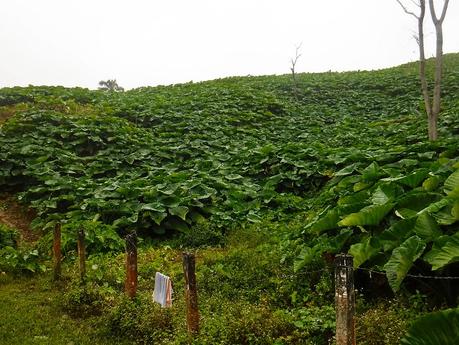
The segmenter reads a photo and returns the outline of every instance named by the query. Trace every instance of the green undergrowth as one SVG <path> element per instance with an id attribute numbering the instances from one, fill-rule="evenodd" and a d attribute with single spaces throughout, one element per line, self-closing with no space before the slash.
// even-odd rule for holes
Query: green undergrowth
<path id="1" fill-rule="evenodd" d="M 113 344 L 135 343 L 140 344 L 188 344 L 189 340 L 186 329 L 186 306 L 184 298 L 184 281 L 182 263 L 182 252 L 192 250 L 178 247 L 176 239 L 168 243 L 140 245 L 138 260 L 139 283 L 137 298 L 129 301 L 124 295 L 125 253 L 110 253 L 91 255 L 87 261 L 87 277 L 83 284 L 79 281 L 78 262 L 69 252 L 64 261 L 62 282 L 51 283 L 51 273 L 22 278 L 10 273 L 1 275 L 2 309 L 7 317 L 0 319 L 0 329 L 4 330 L 0 343 L 7 344 L 51 343 L 56 344 L 80 343 Z M 282 229 L 273 229 L 267 224 L 233 232 L 227 237 L 225 246 L 194 249 L 195 256 L 201 331 L 192 344 L 329 344 L 333 337 L 335 325 L 332 274 L 295 275 L 290 262 L 282 262 L 283 252 L 278 240 L 268 233 L 284 236 Z M 394 339 L 395 335 L 377 334 L 369 325 L 377 322 L 400 337 L 411 322 L 422 310 L 400 301 L 396 307 L 367 304 L 358 297 L 358 329 L 363 340 L 370 333 L 374 339 Z M 151 301 L 156 271 L 164 273 L 171 277 L 174 291 L 172 308 L 164 309 Z M 391 312 L 379 313 L 386 307 Z M 20 299 L 18 306 L 13 302 Z"/>
<path id="2" fill-rule="evenodd" d="M 63 293 L 47 308 L 59 307 L 66 318 L 64 328 L 75 322 L 84 328 L 89 320 L 98 320 L 94 330 L 96 339 L 135 337 L 130 342 L 180 344 L 188 342 L 185 328 L 181 252 L 187 250 L 196 252 L 202 329 L 195 344 L 327 344 L 333 341 L 333 259 L 340 251 L 354 256 L 356 284 L 366 305 L 360 311 L 358 328 L 364 342 L 396 343 L 415 317 L 426 310 L 410 305 L 412 296 L 428 296 L 422 302 L 427 309 L 457 305 L 458 287 L 440 279 L 421 280 L 418 275 L 438 278 L 459 276 L 458 188 L 459 184 L 459 54 L 445 55 L 442 111 L 439 122 L 439 141 L 427 142 L 427 127 L 415 63 L 378 71 L 298 75 L 295 91 L 290 76 L 230 78 L 206 82 L 142 88 L 114 93 L 75 88 L 51 87 L 6 88 L 0 90 L 0 188 L 35 210 L 38 215 L 31 225 L 44 235 L 32 248 L 16 242 L 14 231 L 0 227 L 0 270 L 8 277 L 41 272 L 50 274 L 52 230 L 59 222 L 62 226 L 64 265 Z M 134 231 L 139 235 L 139 299 L 133 302 L 123 299 L 124 271 L 124 236 Z M 161 310 L 149 300 L 156 270 L 170 275 L 175 283 L 176 302 L 171 310 Z M 88 257 L 86 285 L 79 284 L 75 250 L 78 230 L 85 230 Z M 393 305 L 375 303 L 382 296 L 398 300 Z M 379 323 L 384 331 L 377 332 L 369 325 Z M 14 279 L 3 285 L 7 290 L 15 286 Z M 30 275 L 30 282 L 38 282 L 40 275 Z M 46 291 L 56 297 L 55 288 Z M 36 293 L 43 291 L 29 284 Z"/>

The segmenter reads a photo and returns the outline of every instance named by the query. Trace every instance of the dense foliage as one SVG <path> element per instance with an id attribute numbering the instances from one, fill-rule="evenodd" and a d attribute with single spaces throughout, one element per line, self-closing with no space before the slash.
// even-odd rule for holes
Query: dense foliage
<path id="1" fill-rule="evenodd" d="M 418 262 L 417 272 L 434 274 L 458 260 L 459 242 L 457 233 L 458 212 L 459 56 L 449 54 L 445 59 L 443 110 L 440 122 L 440 141 L 433 143 L 426 142 L 427 130 L 415 63 L 376 72 L 306 74 L 297 76 L 297 89 L 294 94 L 289 76 L 231 78 L 207 82 L 137 89 L 119 93 L 50 87 L 0 89 L 0 119 L 7 118 L 0 130 L 0 188 L 13 192 L 38 211 L 36 226 L 46 230 L 57 221 L 68 222 L 70 232 L 89 221 L 99 222 L 109 228 L 113 245 L 118 247 L 115 229 L 120 234 L 135 229 L 144 235 L 165 233 L 176 229 L 192 237 L 194 229 L 207 218 L 212 231 L 250 222 L 255 223 L 268 219 L 274 222 L 302 221 L 306 225 L 299 231 L 294 231 L 286 245 L 286 257 L 295 258 L 295 269 L 299 271 L 307 265 L 319 263 L 324 255 L 348 250 L 355 256 L 355 265 L 385 271 L 392 289 L 398 290 L 414 262 Z M 95 236 L 94 247 L 100 246 Z"/>

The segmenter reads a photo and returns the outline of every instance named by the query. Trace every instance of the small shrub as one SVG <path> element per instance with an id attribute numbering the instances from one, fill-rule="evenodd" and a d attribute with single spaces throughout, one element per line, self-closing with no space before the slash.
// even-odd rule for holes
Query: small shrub
<path id="1" fill-rule="evenodd" d="M 213 246 L 218 246 L 224 244 L 225 237 L 223 233 L 221 228 L 216 227 L 207 221 L 203 221 L 196 224 L 192 227 L 190 231 L 183 233 L 180 237 L 180 241 L 184 246 L 196 248 L 196 247 Z"/>
<path id="2" fill-rule="evenodd" d="M 110 251 L 117 252 L 124 250 L 124 241 L 118 234 L 113 226 L 102 223 L 98 221 L 73 221 L 64 225 L 62 231 L 62 247 L 64 252 L 75 250 L 77 247 L 77 234 L 80 229 L 83 229 L 85 233 L 85 238 L 86 252 L 89 254 L 93 253 L 110 252 Z"/>
<path id="3" fill-rule="evenodd" d="M 0 223 L 0 249 L 6 247 L 10 247 L 17 248 L 18 241 L 19 239 L 19 235 L 18 231 Z"/>
<path id="4" fill-rule="evenodd" d="M 262 344 L 285 344 L 294 343 L 292 335 L 294 328 L 284 313 L 271 311 L 268 307 L 261 305 L 253 305 L 242 302 L 236 302 L 232 303 L 226 303 L 222 312 L 213 314 L 204 319 L 200 337 L 196 340 L 196 344 L 222 344 L 220 345 L 247 344 L 255 345 Z"/>
<path id="5" fill-rule="evenodd" d="M 111 336 L 130 338 L 134 342 L 141 344 L 156 344 L 157 342 L 164 341 L 173 337 L 174 330 L 171 310 L 163 308 L 151 301 L 150 298 L 139 298 L 132 300 L 123 297 L 120 303 L 111 310 L 106 317 L 106 321 L 107 329 Z"/>
<path id="6" fill-rule="evenodd" d="M 291 311 L 292 321 L 295 327 L 312 341 L 312 343 L 317 345 L 322 344 L 329 344 L 329 342 L 332 338 L 336 327 L 336 313 L 333 306 L 324 306 L 320 307 L 314 306 L 309 306 L 302 308 Z"/>
<path id="7" fill-rule="evenodd" d="M 399 303 L 392 301 L 378 304 L 362 313 L 358 313 L 356 317 L 356 326 L 357 342 L 361 345 L 388 345 L 399 344 L 401 339 L 413 321 L 419 315 L 415 310 L 407 308 Z"/>
<path id="8" fill-rule="evenodd" d="M 42 272 L 46 271 L 46 266 L 42 263 L 41 258 L 37 249 L 31 248 L 15 248 L 8 246 L 0 249 L 0 271 L 6 272 L 17 273 L 29 273 Z"/>
<path id="9" fill-rule="evenodd" d="M 62 303 L 63 309 L 75 317 L 83 317 L 93 315 L 100 315 L 106 305 L 107 299 L 103 292 L 103 289 L 96 285 L 80 285 L 74 284 L 69 290 L 65 292 L 62 298 Z"/>

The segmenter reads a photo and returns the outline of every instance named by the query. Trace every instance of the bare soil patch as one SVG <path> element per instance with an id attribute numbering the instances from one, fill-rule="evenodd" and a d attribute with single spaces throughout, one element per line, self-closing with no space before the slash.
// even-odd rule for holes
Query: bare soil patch
<path id="1" fill-rule="evenodd" d="M 16 229 L 20 231 L 21 236 L 21 240 L 28 242 L 33 242 L 37 240 L 40 235 L 36 232 L 32 231 L 30 224 L 36 216 L 34 211 L 18 203 L 13 196 L 6 194 L 0 194 L 0 222 L 8 226 Z"/>

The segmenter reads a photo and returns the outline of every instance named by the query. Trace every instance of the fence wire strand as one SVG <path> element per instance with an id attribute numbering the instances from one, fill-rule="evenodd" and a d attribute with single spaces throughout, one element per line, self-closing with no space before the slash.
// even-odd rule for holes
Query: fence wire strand
<path id="1" fill-rule="evenodd" d="M 428 276 L 422 275 L 406 274 L 406 277 L 421 279 L 425 279 L 444 280 L 459 280 L 459 277 L 451 276 Z M 378 271 L 359 267 L 354 270 L 358 270 L 368 272 L 371 274 L 377 274 L 387 276 L 386 272 Z"/>

